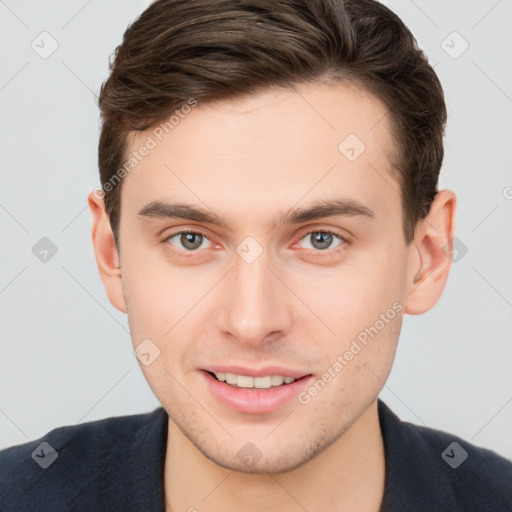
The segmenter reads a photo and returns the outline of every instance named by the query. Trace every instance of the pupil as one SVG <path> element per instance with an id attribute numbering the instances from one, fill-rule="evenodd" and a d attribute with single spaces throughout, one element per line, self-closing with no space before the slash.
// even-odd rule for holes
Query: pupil
<path id="1" fill-rule="evenodd" d="M 183 246 L 189 249 L 195 249 L 201 245 L 201 239 L 202 235 L 195 233 L 185 233 L 181 235 L 181 242 Z M 194 239 L 196 239 L 195 243 Z"/>
<path id="2" fill-rule="evenodd" d="M 325 249 L 329 247 L 331 245 L 332 241 L 332 235 L 328 233 L 318 232 L 319 233 L 312 234 L 313 240 L 313 246 L 314 246 L 319 249 Z"/>

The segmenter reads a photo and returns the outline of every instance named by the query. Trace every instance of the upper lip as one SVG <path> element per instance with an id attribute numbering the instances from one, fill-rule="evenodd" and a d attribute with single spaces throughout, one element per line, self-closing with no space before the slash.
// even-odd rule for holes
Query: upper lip
<path id="1" fill-rule="evenodd" d="M 260 377 L 278 375 L 285 377 L 291 377 L 298 379 L 311 374 L 300 370 L 296 370 L 279 366 L 266 366 L 258 369 L 245 367 L 236 365 L 213 365 L 203 368 L 203 370 L 216 373 L 231 373 L 237 375 L 256 377 Z"/>

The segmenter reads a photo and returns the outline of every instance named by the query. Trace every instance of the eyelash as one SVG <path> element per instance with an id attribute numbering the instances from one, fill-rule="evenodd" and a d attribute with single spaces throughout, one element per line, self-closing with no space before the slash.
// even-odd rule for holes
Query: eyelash
<path id="1" fill-rule="evenodd" d="M 318 229 L 313 229 L 301 235 L 298 241 L 300 241 L 310 235 L 316 233 L 323 233 L 333 235 L 341 240 L 341 244 L 332 249 L 320 250 L 313 250 L 311 249 L 307 250 L 310 254 L 314 254 L 316 256 L 321 256 L 327 254 L 331 254 L 341 247 L 348 246 L 351 242 L 337 230 L 317 228 Z M 192 256 L 201 251 L 199 250 L 188 251 L 176 249 L 173 245 L 169 243 L 169 240 L 177 235 L 186 234 L 194 234 L 199 235 L 212 242 L 209 237 L 200 231 L 188 230 L 181 230 L 166 236 L 162 241 L 162 242 L 166 243 L 170 250 L 179 258 Z"/>

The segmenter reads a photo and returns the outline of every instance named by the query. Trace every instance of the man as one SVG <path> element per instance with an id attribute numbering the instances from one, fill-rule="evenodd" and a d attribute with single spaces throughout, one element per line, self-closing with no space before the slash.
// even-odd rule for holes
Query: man
<path id="1" fill-rule="evenodd" d="M 404 314 L 421 314 L 435 306 L 447 281 L 455 224 L 456 199 L 453 192 L 436 188 L 442 161 L 446 110 L 441 85 L 407 28 L 391 11 L 375 1 L 157 0 L 127 29 L 99 98 L 103 124 L 98 148 L 102 191 L 88 196 L 93 220 L 92 236 L 99 271 L 111 304 L 128 315 L 133 345 L 144 375 L 163 407 L 147 414 L 114 418 L 54 430 L 37 441 L 3 450 L 1 468 L 3 510 L 37 510 L 296 511 L 512 511 L 512 463 L 450 434 L 401 422 L 378 397 L 391 369 Z"/>

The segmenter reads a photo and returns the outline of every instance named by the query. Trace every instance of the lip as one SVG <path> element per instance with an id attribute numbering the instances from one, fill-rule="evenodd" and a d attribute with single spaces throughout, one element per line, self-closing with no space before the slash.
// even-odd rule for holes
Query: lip
<path id="1" fill-rule="evenodd" d="M 202 369 L 215 373 L 229 373 L 246 376 L 259 377 L 277 375 L 299 379 L 309 374 L 308 372 L 286 368 L 278 366 L 267 366 L 259 369 L 251 368 L 247 368 L 240 366 L 232 365 L 234 366 L 224 366 L 221 365 L 217 366 L 211 366 Z"/>
<path id="2" fill-rule="evenodd" d="M 315 376 L 309 375 L 301 377 L 292 383 L 266 389 L 246 388 L 236 388 L 224 382 L 220 382 L 206 370 L 200 370 L 199 374 L 204 381 L 206 386 L 210 392 L 222 405 L 239 412 L 254 414 L 263 414 L 272 412 L 282 407 L 295 400 L 299 393 L 313 382 Z M 288 375 L 281 373 L 284 369 L 280 369 L 274 373 L 262 373 L 258 370 L 259 375 L 254 375 L 255 370 L 251 370 L 252 376 L 275 375 L 294 376 L 289 374 L 290 370 L 288 370 Z M 234 370 L 234 367 L 223 367 L 228 369 Z M 236 373 L 235 371 L 226 371 L 228 373 Z M 238 373 L 240 375 L 249 375 L 246 373 Z M 270 368 L 263 369 L 268 372 Z"/>

